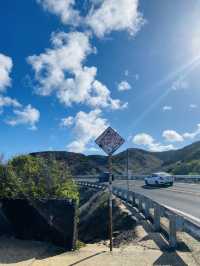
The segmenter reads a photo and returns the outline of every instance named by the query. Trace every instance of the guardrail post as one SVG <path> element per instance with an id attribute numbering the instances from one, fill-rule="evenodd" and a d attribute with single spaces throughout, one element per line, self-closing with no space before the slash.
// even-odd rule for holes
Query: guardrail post
<path id="1" fill-rule="evenodd" d="M 177 219 L 176 215 L 170 215 L 169 220 L 169 246 L 170 248 L 175 249 L 177 246 L 177 242 L 176 227 L 176 221 L 177 223 L 176 219 Z"/>
<path id="2" fill-rule="evenodd" d="M 143 203 L 142 198 L 141 194 L 138 198 L 139 202 L 138 207 L 139 211 L 143 211 L 142 201 Z"/>
<path id="3" fill-rule="evenodd" d="M 119 191 L 116 187 L 115 190 L 114 194 L 115 193 L 118 197 L 119 195 Z"/>
<path id="4" fill-rule="evenodd" d="M 122 192 L 120 188 L 118 191 L 118 195 L 121 199 L 122 195 Z"/>
<path id="5" fill-rule="evenodd" d="M 113 194 L 117 194 L 117 190 L 114 186 L 112 190 Z"/>
<path id="6" fill-rule="evenodd" d="M 129 204 L 130 200 L 130 192 L 128 190 L 127 195 L 127 201 Z"/>
<path id="7" fill-rule="evenodd" d="M 154 204 L 154 221 L 153 219 L 154 225 L 154 230 L 157 232 L 161 231 L 160 230 L 160 226 L 161 210 L 160 205 L 156 204 Z"/>
<path id="8" fill-rule="evenodd" d="M 145 211 L 145 216 L 147 219 L 150 218 L 150 201 L 151 200 L 147 199 L 145 201 L 145 206 L 144 213 Z"/>
<path id="9" fill-rule="evenodd" d="M 124 190 L 123 192 L 123 196 L 122 196 L 125 201 L 127 198 L 127 191 Z"/>
<path id="10" fill-rule="evenodd" d="M 128 199 L 130 204 L 132 205 L 133 203 L 133 196 L 134 198 L 133 192 L 129 191 L 129 199 Z"/>
<path id="11" fill-rule="evenodd" d="M 132 194 L 132 205 L 135 206 L 136 205 L 135 198 L 135 192 L 131 192 Z"/>
<path id="12" fill-rule="evenodd" d="M 135 194 L 135 205 L 138 209 L 139 203 L 138 194 L 136 192 Z"/>

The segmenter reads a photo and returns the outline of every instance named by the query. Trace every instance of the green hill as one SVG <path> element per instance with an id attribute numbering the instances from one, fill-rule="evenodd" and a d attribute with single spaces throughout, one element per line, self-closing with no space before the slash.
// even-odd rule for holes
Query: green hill
<path id="1" fill-rule="evenodd" d="M 197 142 L 178 150 L 174 150 L 163 152 L 149 152 L 144 150 L 138 149 L 133 148 L 129 149 L 129 168 L 133 174 L 148 174 L 157 171 L 162 171 L 160 170 L 171 172 L 175 174 L 200 174 L 200 142 Z M 63 162 L 71 171 L 73 175 L 95 175 L 105 171 L 107 171 L 107 157 L 99 155 L 87 155 L 63 151 L 47 151 L 45 152 L 31 153 L 32 156 L 50 157 Z M 114 156 L 113 157 L 113 169 L 115 174 L 126 174 L 126 169 L 127 153 L 128 152 L 124 151 Z"/>

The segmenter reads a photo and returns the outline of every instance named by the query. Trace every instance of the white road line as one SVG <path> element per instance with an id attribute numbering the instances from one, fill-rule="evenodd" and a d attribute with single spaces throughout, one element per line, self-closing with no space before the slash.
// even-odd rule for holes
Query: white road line
<path id="1" fill-rule="evenodd" d="M 168 188 L 165 190 L 170 191 L 174 192 L 172 191 L 180 193 L 189 194 L 196 196 L 200 196 L 200 193 L 195 191 L 180 190 L 176 188 L 174 189 L 170 189 Z"/>
<path id="2" fill-rule="evenodd" d="M 162 205 L 165 207 L 174 212 L 176 212 L 176 213 L 181 215 L 194 221 L 195 221 L 200 224 L 200 219 L 194 216 L 184 212 L 178 209 L 174 208 L 171 207 L 167 205 Z"/>
<path id="3" fill-rule="evenodd" d="M 200 192 L 196 191 L 192 191 L 190 190 L 188 191 L 186 187 L 186 189 L 182 187 L 180 188 L 175 186 L 174 188 L 160 188 L 160 190 L 162 190 L 174 192 L 180 193 L 189 194 L 196 196 L 200 197 L 198 196 L 200 196 Z M 141 184 L 135 184 L 135 187 L 141 187 Z"/>

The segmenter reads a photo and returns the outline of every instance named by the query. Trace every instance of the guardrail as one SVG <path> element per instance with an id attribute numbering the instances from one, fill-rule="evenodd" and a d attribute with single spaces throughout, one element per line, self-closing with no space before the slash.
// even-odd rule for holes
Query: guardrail
<path id="1" fill-rule="evenodd" d="M 198 175 L 173 175 L 175 182 L 179 182 L 192 183 L 200 183 L 200 176 Z M 131 175 L 133 176 L 129 176 L 129 180 L 144 180 L 146 176 L 147 177 L 150 175 Z M 115 176 L 116 179 L 127 180 L 127 176 L 123 175 L 125 176 L 120 175 L 122 176 Z"/>
<path id="2" fill-rule="evenodd" d="M 176 213 L 176 212 L 171 210 L 167 207 L 158 203 L 147 197 L 141 194 L 116 187 L 113 187 L 113 194 L 129 203 L 131 205 L 138 208 L 139 211 L 143 214 L 145 218 L 151 221 L 153 225 L 155 231 L 159 232 L 164 233 L 164 236 L 167 236 L 170 248 L 175 249 L 177 248 L 177 232 L 186 232 L 194 238 L 200 241 L 200 226 L 194 222 L 190 221 L 188 218 Z M 77 185 L 84 186 L 99 189 L 106 189 L 108 186 L 96 183 L 81 181 L 77 181 Z M 163 217 L 168 220 L 168 226 L 164 225 L 161 221 Z"/>
<path id="3" fill-rule="evenodd" d="M 200 175 L 173 175 L 175 182 L 179 182 L 194 183 L 200 183 Z M 97 179 L 98 181 L 99 175 L 78 175 L 80 176 L 76 176 L 76 178 L 81 179 Z M 130 177 L 129 175 L 129 180 L 144 180 L 144 178 L 150 176 L 148 175 L 131 175 Z M 115 179 L 122 180 L 127 180 L 127 175 L 115 175 Z"/>

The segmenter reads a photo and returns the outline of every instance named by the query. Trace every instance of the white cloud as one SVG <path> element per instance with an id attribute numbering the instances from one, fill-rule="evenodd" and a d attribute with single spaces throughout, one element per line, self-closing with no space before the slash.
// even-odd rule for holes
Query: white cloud
<path id="1" fill-rule="evenodd" d="M 166 145 L 162 145 L 164 144 L 154 142 L 154 143 L 151 144 L 149 148 L 150 151 L 155 152 L 160 152 L 172 150 L 176 149 L 172 144 Z"/>
<path id="2" fill-rule="evenodd" d="M 131 89 L 132 88 L 130 84 L 126 81 L 121 81 L 118 85 L 118 90 L 121 91 L 126 91 Z"/>
<path id="3" fill-rule="evenodd" d="M 7 120 L 5 122 L 10 125 L 13 126 L 20 124 L 27 124 L 29 125 L 31 129 L 36 129 L 36 125 L 35 127 L 36 122 L 38 122 L 40 115 L 39 111 L 29 105 L 24 108 L 20 102 L 16 99 L 6 96 L 0 95 L 0 114 L 4 113 L 3 112 L 4 107 L 10 107 L 14 108 L 13 114 L 14 112 L 15 117 Z M 10 86 L 11 86 L 11 80 L 10 75 L 13 65 L 12 59 L 11 58 L 0 53 L 0 93 L 1 93 L 5 92 L 6 88 Z"/>
<path id="4" fill-rule="evenodd" d="M 152 136 L 148 134 L 144 133 L 140 133 L 140 134 L 135 135 L 133 139 L 133 143 L 134 143 L 138 145 L 149 145 L 154 142 L 154 140 Z"/>
<path id="5" fill-rule="evenodd" d="M 171 86 L 172 90 L 176 90 L 187 89 L 189 86 L 188 82 L 182 77 L 180 77 L 172 83 L 172 88 Z"/>
<path id="6" fill-rule="evenodd" d="M 129 75 L 129 71 L 127 70 L 125 70 L 124 75 L 127 76 Z"/>
<path id="7" fill-rule="evenodd" d="M 142 133 L 135 135 L 132 140 L 132 141 L 134 144 L 146 146 L 148 150 L 153 151 L 163 151 L 175 149 L 175 148 L 172 144 L 166 145 L 161 144 L 163 143 L 157 142 L 156 142 L 154 138 L 150 135 L 145 133 Z M 192 132 L 187 132 L 183 134 L 180 134 L 178 133 L 174 130 L 167 130 L 163 131 L 162 136 L 165 140 L 165 141 L 172 142 L 182 142 L 188 139 L 190 139 L 192 140 L 200 136 L 200 123 L 198 124 L 197 125 L 197 129 Z"/>
<path id="8" fill-rule="evenodd" d="M 97 71 L 95 67 L 83 67 L 83 68 L 79 70 L 75 70 L 74 75 L 74 77 L 70 78 L 64 79 L 62 84 L 58 87 L 57 92 L 57 96 L 61 103 L 66 104 L 64 105 L 69 106 L 73 103 L 84 103 L 88 104 L 88 100 L 90 99 L 91 95 L 92 85 L 95 79 L 96 71 Z"/>
<path id="9" fill-rule="evenodd" d="M 145 133 L 142 133 L 135 135 L 132 140 L 134 144 L 146 146 L 148 150 L 155 152 L 159 152 L 164 151 L 175 149 L 175 147 L 174 146 L 170 144 L 171 145 L 163 145 L 160 143 L 155 141 L 153 137 L 150 135 Z"/>
<path id="10" fill-rule="evenodd" d="M 74 118 L 71 116 L 69 116 L 69 117 L 61 119 L 61 121 L 60 126 L 63 127 L 68 127 L 72 125 L 73 125 L 74 121 Z"/>
<path id="11" fill-rule="evenodd" d="M 77 103 L 86 104 L 93 107 L 109 107 L 112 109 L 117 109 L 124 108 L 124 104 L 118 99 L 115 100 L 111 98 L 109 89 L 95 78 L 97 71 L 96 67 L 89 67 L 83 66 L 83 62 L 89 54 L 95 51 L 95 49 L 91 47 L 88 34 L 77 32 L 63 33 L 65 32 L 61 32 L 52 35 L 52 39 L 53 49 L 47 49 L 45 53 L 43 53 L 38 56 L 35 55 L 28 57 L 28 61 L 32 66 L 35 71 L 35 77 L 38 82 L 37 93 L 44 96 L 50 95 L 54 92 L 61 103 L 65 104 L 67 106 Z"/>
<path id="12" fill-rule="evenodd" d="M 194 109 L 198 108 L 198 105 L 194 104 L 190 104 L 189 107 L 190 109 Z"/>
<path id="13" fill-rule="evenodd" d="M 91 106 L 96 107 L 109 107 L 114 110 L 121 109 L 123 109 L 127 107 L 128 103 L 124 103 L 124 104 L 118 99 L 112 99 L 110 95 L 110 92 L 107 87 L 97 80 L 94 80 L 92 88 L 93 86 L 92 96 L 88 97 L 87 101 Z"/>
<path id="14" fill-rule="evenodd" d="M 133 36 L 139 31 L 141 27 L 145 22 L 141 14 L 138 10 L 139 0 L 103 0 L 99 1 L 95 0 L 89 0 L 87 3 L 87 13 L 85 17 L 81 17 L 79 13 L 75 8 L 76 2 L 75 0 L 37 0 L 38 3 L 42 5 L 44 9 L 60 17 L 62 23 L 66 24 L 70 24 L 74 26 L 78 26 L 80 25 L 86 28 L 90 28 L 98 37 L 103 37 L 104 35 L 113 31 L 121 31 L 125 30 L 129 32 Z"/>
<path id="15" fill-rule="evenodd" d="M 32 105 L 28 105 L 22 110 L 14 110 L 15 117 L 6 121 L 6 123 L 12 126 L 20 125 L 22 124 L 29 125 L 29 129 L 34 130 L 36 130 L 36 124 L 39 120 L 40 116 L 40 112 L 36 109 L 31 106 Z"/>
<path id="16" fill-rule="evenodd" d="M 184 140 L 183 136 L 176 132 L 177 131 L 171 130 L 165 130 L 162 135 L 165 139 L 166 141 L 173 142 L 183 142 Z"/>
<path id="17" fill-rule="evenodd" d="M 76 72 L 82 70 L 82 62 L 86 59 L 87 55 L 92 52 L 92 48 L 89 42 L 89 38 L 86 34 L 78 32 L 72 32 L 68 34 L 63 32 L 60 32 L 56 34 L 52 34 L 51 40 L 53 45 L 53 49 L 47 49 L 45 53 L 43 53 L 38 56 L 34 55 L 28 57 L 28 61 L 32 66 L 35 70 L 36 78 L 39 82 L 38 92 L 42 95 L 48 95 L 54 90 L 58 88 L 63 85 L 63 82 L 67 80 L 65 77 L 67 71 L 74 74 Z"/>
<path id="18" fill-rule="evenodd" d="M 167 111 L 171 111 L 173 109 L 172 106 L 163 106 L 163 108 L 162 108 L 164 112 Z"/>
<path id="19" fill-rule="evenodd" d="M 138 10 L 138 0 L 102 0 L 100 6 L 99 4 L 97 8 L 93 7 L 89 12 L 89 13 L 85 19 L 87 25 L 91 27 L 93 31 L 98 37 L 102 37 L 107 34 L 113 31 L 120 31 L 125 30 L 129 32 L 133 36 L 139 31 L 141 27 L 144 23 L 144 19 Z"/>
<path id="20" fill-rule="evenodd" d="M 67 147 L 68 150 L 74 152 L 84 152 L 87 148 L 88 145 L 93 141 L 108 127 L 108 123 L 106 119 L 102 118 L 102 114 L 101 110 L 97 109 L 92 111 L 88 113 L 80 111 L 76 115 L 73 119 L 73 125 L 74 125 L 73 129 L 75 136 L 75 138 Z M 70 117 L 70 121 L 73 118 L 71 117 Z M 65 126 L 69 126 L 69 123 L 68 125 Z"/>
<path id="21" fill-rule="evenodd" d="M 75 1 L 76 0 L 37 0 L 38 3 L 42 5 L 44 9 L 60 17 L 62 23 L 67 24 L 71 24 L 75 26 L 79 24 L 81 20 L 80 16 L 78 11 L 74 9 Z"/>
<path id="22" fill-rule="evenodd" d="M 135 74 L 134 78 L 135 78 L 136 81 L 138 81 L 140 77 L 139 74 Z"/>
<path id="23" fill-rule="evenodd" d="M 9 76 L 13 66 L 12 60 L 11 58 L 0 53 L 0 92 L 4 92 L 8 86 L 9 87 L 11 84 L 11 80 L 10 76 Z"/>
<path id="24" fill-rule="evenodd" d="M 191 132 L 187 132 L 183 134 L 183 137 L 186 139 L 193 139 L 200 135 L 200 124 L 197 124 L 197 129 L 195 131 Z"/>
<path id="25" fill-rule="evenodd" d="M 163 132 L 163 136 L 167 141 L 174 142 L 181 142 L 187 139 L 194 139 L 199 136 L 200 136 L 200 124 L 197 124 L 197 129 L 192 132 L 187 132 L 183 134 L 180 134 L 173 130 L 166 130 Z"/>
<path id="26" fill-rule="evenodd" d="M 13 99 L 9 97 L 5 97 L 0 95 L 0 113 L 1 113 L 4 107 L 9 107 L 7 106 L 16 107 L 21 107 L 22 105 L 15 99 Z"/>

